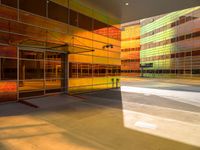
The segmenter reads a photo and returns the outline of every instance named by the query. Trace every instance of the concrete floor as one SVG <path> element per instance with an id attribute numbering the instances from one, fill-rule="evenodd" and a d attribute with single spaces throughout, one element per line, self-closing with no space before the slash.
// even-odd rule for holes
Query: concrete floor
<path id="1" fill-rule="evenodd" d="M 196 84 L 182 84 L 170 81 L 165 81 L 145 79 L 134 79 L 123 81 L 121 89 L 115 89 L 78 95 L 77 97 L 63 95 L 27 100 L 40 108 L 34 108 L 18 103 L 4 104 L 0 105 L 0 150 L 90 150 L 200 150 L 200 86 Z"/>

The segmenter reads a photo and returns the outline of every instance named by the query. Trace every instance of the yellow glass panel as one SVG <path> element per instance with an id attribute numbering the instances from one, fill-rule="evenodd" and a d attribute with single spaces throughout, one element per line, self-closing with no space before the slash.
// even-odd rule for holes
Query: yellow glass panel
<path id="1" fill-rule="evenodd" d="M 108 57 L 108 52 L 104 50 L 93 49 L 95 50 L 93 53 L 94 56 L 99 56 L 100 58 L 100 56 L 104 57 Z"/>
<path id="2" fill-rule="evenodd" d="M 94 55 L 93 59 L 93 63 L 96 64 L 108 64 L 108 58 L 104 57 L 95 57 Z"/>
<path id="3" fill-rule="evenodd" d="M 99 84 L 107 84 L 108 80 L 108 78 L 106 77 L 100 78 L 102 77 L 98 78 L 93 78 L 93 83 L 94 85 Z"/>
<path id="4" fill-rule="evenodd" d="M 121 65 L 121 60 L 119 59 L 115 59 L 109 58 L 109 64 L 116 65 Z"/>
<path id="5" fill-rule="evenodd" d="M 72 26 L 69 27 L 69 28 L 71 31 L 70 30 L 71 34 L 72 34 L 76 36 L 85 38 L 90 39 L 92 39 L 93 35 L 93 33 L 80 28 Z M 74 40 L 75 42 L 77 41 L 75 40 Z"/>
<path id="6" fill-rule="evenodd" d="M 45 83 L 46 85 L 44 86 L 48 89 L 52 89 L 61 88 L 61 80 L 46 80 Z"/>
<path id="7" fill-rule="evenodd" d="M 108 43 L 108 39 L 110 39 L 106 37 L 98 34 L 93 34 L 93 39 L 94 41 L 98 41 L 106 43 Z"/>
<path id="8" fill-rule="evenodd" d="M 122 54 L 115 52 L 109 52 L 109 57 L 112 58 L 120 58 L 120 55 Z"/>
<path id="9" fill-rule="evenodd" d="M 93 82 L 92 78 L 70 78 L 69 81 L 69 87 L 76 87 L 83 86 L 92 85 L 93 83 Z"/>
<path id="10" fill-rule="evenodd" d="M 92 56 L 81 55 L 75 54 L 70 54 L 69 57 L 69 62 L 77 62 L 88 63 L 92 63 Z"/>
<path id="11" fill-rule="evenodd" d="M 36 90 L 40 90 L 44 88 L 44 81 L 42 80 L 26 80 L 24 81 L 19 81 L 19 91 L 29 91 Z"/>

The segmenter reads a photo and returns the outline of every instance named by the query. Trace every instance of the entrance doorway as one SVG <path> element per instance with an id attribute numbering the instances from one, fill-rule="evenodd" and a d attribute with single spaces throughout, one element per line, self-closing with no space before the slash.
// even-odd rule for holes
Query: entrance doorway
<path id="1" fill-rule="evenodd" d="M 66 91 L 66 86 L 67 82 L 65 76 L 66 78 L 66 61 L 67 61 L 66 57 L 67 57 L 66 53 L 58 51 L 47 50 L 41 49 L 43 50 L 32 50 L 24 49 L 20 48 L 19 50 L 18 77 L 18 99 L 23 99 L 28 98 L 45 95 L 56 93 L 62 93 Z"/>

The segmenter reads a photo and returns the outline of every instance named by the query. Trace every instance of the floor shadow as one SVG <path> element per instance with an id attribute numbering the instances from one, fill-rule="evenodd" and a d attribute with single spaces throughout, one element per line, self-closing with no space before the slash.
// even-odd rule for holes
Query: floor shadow
<path id="1" fill-rule="evenodd" d="M 39 106 L 39 109 L 32 108 L 28 106 L 22 104 L 16 103 L 7 104 L 0 108 L 0 116 L 4 117 L 15 116 L 27 115 L 38 120 L 42 120 L 49 124 L 51 124 L 63 130 L 62 134 L 61 132 L 56 133 L 59 134 L 61 139 L 57 140 L 57 135 L 55 138 L 54 144 L 61 140 L 65 144 L 59 149 L 66 149 L 67 147 L 66 141 L 72 143 L 81 147 L 86 148 L 100 150 L 106 149 L 117 150 L 134 150 L 132 149 L 141 150 L 198 150 L 199 147 L 194 146 L 176 141 L 153 135 L 143 132 L 127 128 L 124 124 L 123 105 L 122 94 L 120 90 L 106 90 L 102 91 L 83 94 L 78 95 L 83 98 L 72 97 L 64 95 L 56 97 L 49 97 L 41 98 L 33 100 L 29 100 L 32 104 Z M 29 137 L 27 132 L 27 137 L 21 137 L 24 138 L 33 138 L 39 136 L 43 136 L 42 140 L 48 140 L 48 136 L 42 135 L 30 135 Z M 0 127 L 3 129 L 10 128 L 9 127 Z M 39 141 L 37 146 L 39 147 L 41 143 Z"/>

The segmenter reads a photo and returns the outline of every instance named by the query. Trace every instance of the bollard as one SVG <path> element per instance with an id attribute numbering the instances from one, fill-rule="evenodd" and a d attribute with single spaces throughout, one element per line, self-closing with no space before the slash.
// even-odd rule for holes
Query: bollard
<path id="1" fill-rule="evenodd" d="M 114 78 L 111 79 L 112 83 L 112 88 L 114 88 Z"/>
<path id="2" fill-rule="evenodd" d="M 120 81 L 117 77 L 116 82 L 116 88 L 119 88 L 119 81 Z"/>

